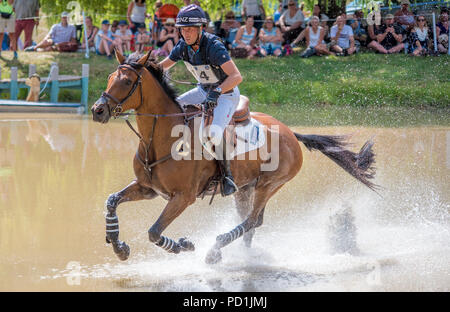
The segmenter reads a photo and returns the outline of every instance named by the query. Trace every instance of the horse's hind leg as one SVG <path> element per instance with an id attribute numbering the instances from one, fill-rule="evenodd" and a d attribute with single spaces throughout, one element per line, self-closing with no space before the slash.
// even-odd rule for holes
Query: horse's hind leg
<path id="1" fill-rule="evenodd" d="M 205 259 L 206 263 L 213 264 L 219 262 L 221 259 L 221 253 L 220 249 L 226 246 L 246 233 L 252 230 L 258 226 L 262 224 L 262 213 L 265 207 L 267 202 L 276 191 L 280 189 L 282 185 L 280 185 L 274 189 L 270 185 L 266 187 L 257 188 L 255 191 L 253 203 L 253 209 L 246 219 L 242 223 L 232 230 L 224 234 L 220 235 L 216 237 L 216 242 L 212 249 L 208 253 Z"/>
<path id="2" fill-rule="evenodd" d="M 109 196 L 106 202 L 107 213 L 106 218 L 106 242 L 112 244 L 114 251 L 120 260 L 124 261 L 129 257 L 130 249 L 126 243 L 119 240 L 119 223 L 116 211 L 118 204 L 129 201 L 135 201 L 145 199 L 152 199 L 157 197 L 157 193 L 152 190 L 153 189 L 143 187 L 135 181 L 134 181 L 122 190 Z"/>

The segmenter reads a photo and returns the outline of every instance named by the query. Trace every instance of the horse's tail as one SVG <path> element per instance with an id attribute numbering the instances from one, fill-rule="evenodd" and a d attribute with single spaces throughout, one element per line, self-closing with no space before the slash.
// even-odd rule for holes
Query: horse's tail
<path id="1" fill-rule="evenodd" d="M 366 142 L 361 149 L 359 153 L 355 153 L 346 149 L 348 143 L 344 141 L 349 137 L 347 136 L 332 136 L 310 135 L 303 135 L 296 133 L 294 133 L 297 139 L 305 145 L 310 151 L 314 150 L 318 150 L 324 154 L 336 163 L 351 175 L 374 191 L 379 187 L 370 181 L 369 180 L 374 178 L 375 174 L 375 168 L 373 165 L 375 162 L 375 155 L 372 150 L 374 143 L 372 140 Z"/>

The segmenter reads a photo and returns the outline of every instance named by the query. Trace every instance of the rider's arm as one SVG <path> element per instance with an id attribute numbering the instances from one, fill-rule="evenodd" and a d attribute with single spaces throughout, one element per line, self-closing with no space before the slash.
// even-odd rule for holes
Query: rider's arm
<path id="1" fill-rule="evenodd" d="M 226 92 L 230 90 L 239 85 L 242 81 L 243 80 L 241 75 L 233 60 L 230 60 L 221 65 L 222 70 L 228 75 L 228 76 L 219 87 L 222 89 L 222 93 Z"/>
<path id="2" fill-rule="evenodd" d="M 167 56 L 164 60 L 159 63 L 159 64 L 163 69 L 165 71 L 169 70 L 172 67 L 176 64 L 176 62 L 172 60 L 168 57 Z"/>

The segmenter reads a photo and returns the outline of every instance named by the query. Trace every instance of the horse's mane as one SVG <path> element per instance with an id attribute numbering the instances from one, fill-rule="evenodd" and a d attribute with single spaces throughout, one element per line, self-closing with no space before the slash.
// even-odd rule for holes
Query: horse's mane
<path id="1" fill-rule="evenodd" d="M 165 76 L 162 68 L 156 63 L 156 59 L 150 57 L 147 61 L 144 66 L 154 77 L 160 84 L 163 89 L 169 97 L 171 99 L 178 105 L 179 105 L 176 99 L 178 95 L 176 90 L 169 84 Z M 143 67 L 138 62 L 140 58 L 144 56 L 144 55 L 135 52 L 127 57 L 124 63 L 136 69 Z"/>

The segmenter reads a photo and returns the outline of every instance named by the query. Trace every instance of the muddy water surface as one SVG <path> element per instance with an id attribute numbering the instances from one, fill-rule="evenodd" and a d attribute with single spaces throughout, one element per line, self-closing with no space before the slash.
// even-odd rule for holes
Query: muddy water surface
<path id="1" fill-rule="evenodd" d="M 223 250 L 223 262 L 215 266 L 205 265 L 204 258 L 216 235 L 233 228 L 239 221 L 231 198 L 216 198 L 212 206 L 201 200 L 186 210 L 164 233 L 174 239 L 188 235 L 196 245 L 195 253 L 175 255 L 168 254 L 148 242 L 147 231 L 163 209 L 165 201 L 161 199 L 122 204 L 118 211 L 122 239 L 130 245 L 131 253 L 128 261 L 120 262 L 105 241 L 104 203 L 108 195 L 123 188 L 133 179 L 132 160 L 138 140 L 122 120 L 103 125 L 74 116 L 31 115 L 27 116 L 2 114 L 0 122 L 0 291 L 113 291 L 120 290 L 143 291 L 296 291 L 325 290 L 450 291 L 450 127 L 398 128 L 370 128 L 356 127 L 310 128 L 296 127 L 296 131 L 305 134 L 353 134 L 354 150 L 358 149 L 366 139 L 374 136 L 378 170 L 375 182 L 383 187 L 378 195 L 364 187 L 319 152 L 310 153 L 303 146 L 304 164 L 299 174 L 270 201 L 265 213 L 265 224 L 256 232 L 253 249 L 247 250 L 239 240 Z M 350 214 L 356 237 L 357 253 L 333 253 L 336 235 L 333 220 L 345 207 Z"/>

